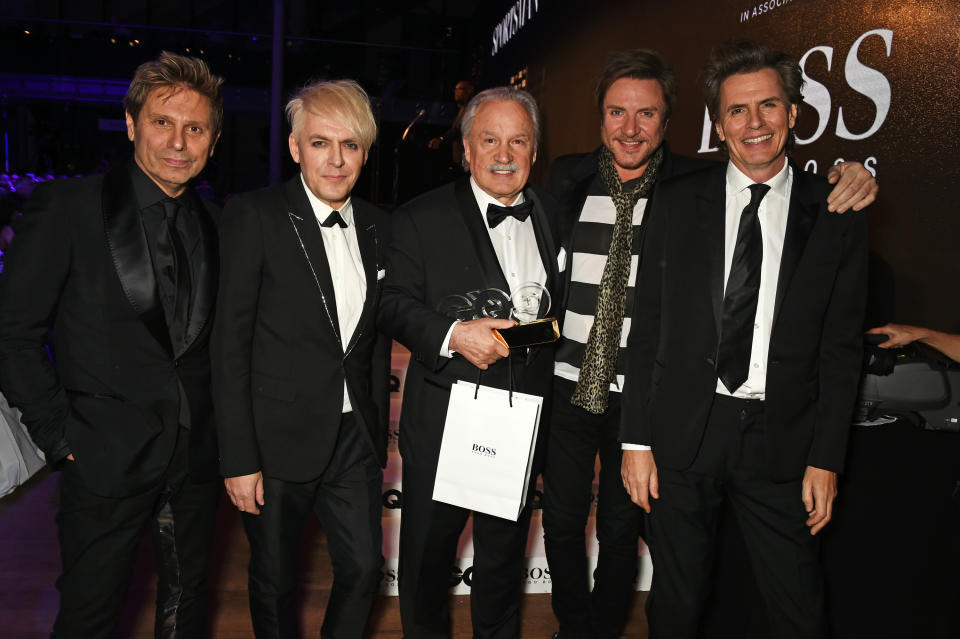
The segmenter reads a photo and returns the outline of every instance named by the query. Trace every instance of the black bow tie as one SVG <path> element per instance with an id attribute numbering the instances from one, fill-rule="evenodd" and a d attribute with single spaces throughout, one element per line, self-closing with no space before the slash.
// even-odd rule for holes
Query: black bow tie
<path id="1" fill-rule="evenodd" d="M 528 200 L 518 205 L 507 207 L 500 206 L 495 204 L 488 204 L 486 215 L 489 227 L 494 228 L 500 224 L 506 217 L 513 217 L 521 222 L 525 221 L 530 215 L 534 206 L 533 200 Z"/>
<path id="2" fill-rule="evenodd" d="M 328 227 L 338 226 L 345 229 L 347 225 L 338 210 L 333 210 L 328 216 L 321 224 L 324 227 L 330 228 Z"/>

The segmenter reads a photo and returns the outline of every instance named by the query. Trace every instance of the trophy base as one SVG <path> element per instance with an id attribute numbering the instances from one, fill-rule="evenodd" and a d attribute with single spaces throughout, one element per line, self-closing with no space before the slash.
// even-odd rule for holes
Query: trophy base
<path id="1" fill-rule="evenodd" d="M 493 330 L 494 337 L 508 348 L 527 347 L 556 341 L 560 335 L 556 318 L 546 318 L 527 322 L 519 323 L 510 328 Z"/>

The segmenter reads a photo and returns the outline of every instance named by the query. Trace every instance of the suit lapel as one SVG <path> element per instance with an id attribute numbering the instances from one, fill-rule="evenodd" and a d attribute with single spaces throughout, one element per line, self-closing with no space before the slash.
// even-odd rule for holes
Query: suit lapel
<path id="1" fill-rule="evenodd" d="M 538 248 L 543 266 L 546 272 L 546 278 L 545 287 L 550 294 L 552 308 L 548 309 L 541 303 L 541 316 L 558 309 L 559 278 L 557 258 L 558 254 L 558 249 L 547 214 L 540 199 L 533 190 L 528 188 L 525 192 L 525 197 L 532 200 L 535 204 L 532 215 L 533 225 Z"/>
<path id="2" fill-rule="evenodd" d="M 318 222 L 306 194 L 299 174 L 286 183 L 286 191 L 288 207 L 287 214 L 295 232 L 299 247 L 303 254 L 321 296 L 321 300 L 330 326 L 334 334 L 341 343 L 334 291 L 329 265 Z"/>
<path id="3" fill-rule="evenodd" d="M 217 229 L 213 222 L 210 212 L 204 204 L 195 198 L 195 210 L 202 233 L 196 243 L 203 242 L 203 259 L 200 263 L 194 287 L 194 297 L 192 301 L 190 318 L 185 337 L 185 350 L 189 348 L 196 339 L 200 335 L 212 314 L 216 298 L 219 261 L 217 245 Z"/>
<path id="4" fill-rule="evenodd" d="M 725 163 L 714 170 L 704 184 L 704 188 L 696 197 L 697 202 L 696 207 L 697 222 L 701 225 L 702 237 L 706 239 L 705 254 L 708 261 L 708 282 L 713 310 L 716 335 L 721 336 L 721 322 L 723 305 L 724 287 L 725 212 L 726 206 Z"/>
<path id="5" fill-rule="evenodd" d="M 509 294 L 509 286 L 501 268 L 484 221 L 485 217 L 481 214 L 468 179 L 463 179 L 456 183 L 455 192 L 459 206 L 457 207 L 465 225 L 484 277 L 484 285 L 488 288 L 497 288 Z"/>
<path id="6" fill-rule="evenodd" d="M 807 243 L 815 221 L 820 203 L 810 197 L 817 190 L 806 188 L 806 177 L 796 164 L 791 162 L 793 177 L 787 223 L 780 265 L 773 318 L 773 325 L 775 326 L 785 295 Z"/>
<path id="7" fill-rule="evenodd" d="M 148 330 L 167 353 L 172 356 L 173 350 L 161 303 L 158 295 L 154 271 L 133 188 L 127 170 L 124 166 L 105 175 L 102 199 L 103 216 L 107 243 L 117 275 L 128 300 Z"/>
<path id="8" fill-rule="evenodd" d="M 381 259 L 379 253 L 379 245 L 376 226 L 367 211 L 364 204 L 353 198 L 353 216 L 357 241 L 363 267 L 366 284 L 366 292 L 362 312 L 349 344 L 345 350 L 345 357 L 350 353 L 375 312 L 375 306 L 379 297 L 377 288 L 380 283 L 378 279 L 378 272 Z"/>

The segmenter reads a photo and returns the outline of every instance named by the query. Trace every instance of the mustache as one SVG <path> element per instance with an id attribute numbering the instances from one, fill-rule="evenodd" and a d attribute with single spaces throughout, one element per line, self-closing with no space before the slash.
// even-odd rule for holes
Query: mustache
<path id="1" fill-rule="evenodd" d="M 508 163 L 496 163 L 490 164 L 487 168 L 488 172 L 496 172 L 501 171 L 518 172 L 520 169 L 519 165 L 513 162 Z"/>

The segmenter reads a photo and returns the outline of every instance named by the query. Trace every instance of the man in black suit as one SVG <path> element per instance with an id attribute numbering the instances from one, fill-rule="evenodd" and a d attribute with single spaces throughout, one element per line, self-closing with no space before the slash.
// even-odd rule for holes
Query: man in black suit
<path id="1" fill-rule="evenodd" d="M 646 205 L 660 182 L 717 164 L 713 161 L 673 154 L 663 137 L 676 100 L 674 73 L 655 52 L 641 49 L 612 53 L 598 78 L 594 94 L 600 117 L 601 147 L 591 153 L 562 156 L 551 165 L 548 182 L 550 193 L 559 202 L 558 223 L 564 243 L 566 267 L 561 338 L 557 345 L 553 400 L 544 481 L 544 511 L 545 546 L 552 577 L 552 606 L 560 624 L 559 639 L 620 637 L 629 612 L 636 573 L 641 516 L 624 489 L 620 475 L 622 446 L 619 440 L 621 397 L 626 366 L 622 346 L 629 327 Z M 834 169 L 829 179 L 839 182 L 832 196 L 838 210 L 859 209 L 873 201 L 876 183 L 861 164 L 849 163 Z M 593 590 L 588 589 L 588 562 L 583 552 L 597 453 L 601 461 L 596 519 L 599 554 Z M 622 215 L 630 259 L 621 260 L 617 268 L 610 260 L 618 215 L 613 193 L 634 193 Z M 600 293 L 602 280 L 623 279 L 625 286 L 616 295 L 609 285 Z M 598 323 L 602 308 L 603 326 Z"/>
<path id="2" fill-rule="evenodd" d="M 57 584 L 62 599 L 53 631 L 55 637 L 102 637 L 110 635 L 120 613 L 143 525 L 150 523 L 159 577 L 156 622 L 157 637 L 189 637 L 205 635 L 207 561 L 219 491 L 207 346 L 215 298 L 217 261 L 215 209 L 201 200 L 187 183 L 203 169 L 218 139 L 222 117 L 221 82 L 201 60 L 167 53 L 139 67 L 124 100 L 128 136 L 134 144 L 134 160 L 103 176 L 43 183 L 32 195 L 0 279 L 0 385 L 11 403 L 22 409 L 24 422 L 52 465 L 61 468 L 59 514 L 62 572 Z M 50 329 L 55 356 L 52 362 L 47 347 Z"/>
<path id="3" fill-rule="evenodd" d="M 628 378 L 622 422 L 622 440 L 646 448 L 623 452 L 623 481 L 633 500 L 649 512 L 648 538 L 655 570 L 647 609 L 652 637 L 696 637 L 710 586 L 718 513 L 727 502 L 743 534 L 775 637 L 824 637 L 823 582 L 816 535 L 830 519 L 838 474 L 843 468 L 847 436 L 859 378 L 861 327 L 865 304 L 868 241 L 864 216 L 828 213 L 828 181 L 801 171 L 789 158 L 803 77 L 795 59 L 743 41 L 717 49 L 704 71 L 705 98 L 718 134 L 730 158 L 726 164 L 660 184 L 653 201 L 628 349 Z"/>
<path id="4" fill-rule="evenodd" d="M 386 460 L 390 340 L 378 332 L 376 313 L 384 270 L 382 248 L 388 240 L 388 218 L 383 211 L 351 195 L 377 131 L 367 94 L 352 80 L 318 82 L 302 89 L 287 105 L 290 153 L 302 170 L 289 182 L 232 198 L 225 210 L 221 234 L 221 293 L 212 343 L 214 396 L 221 443 L 221 466 L 228 495 L 241 512 L 250 547 L 249 596 L 256 637 L 298 637 L 297 583 L 300 534 L 312 509 L 323 523 L 334 570 L 334 581 L 321 632 L 324 637 L 362 637 L 381 580 L 381 469 Z"/>
<path id="5" fill-rule="evenodd" d="M 422 195 L 395 212 L 393 240 L 379 318 L 386 331 L 411 350 L 411 359 L 405 382 L 399 445 L 403 461 L 403 511 L 400 543 L 399 596 L 405 638 L 449 637 L 449 585 L 459 537 L 471 511 L 431 500 L 451 385 L 458 380 L 479 381 L 486 385 L 507 389 L 512 384 L 515 390 L 543 396 L 549 392 L 552 346 L 509 350 L 494 338 L 492 329 L 511 327 L 511 320 L 485 318 L 456 322 L 444 312 L 444 298 L 494 288 L 511 293 L 532 280 L 558 298 L 557 237 L 539 196 L 525 186 L 537 153 L 539 118 L 535 102 L 528 93 L 503 87 L 480 92 L 467 106 L 462 123 L 465 157 L 471 176 Z M 525 507 L 517 522 L 473 512 L 474 561 L 471 606 L 474 636 L 481 639 L 515 637 L 519 631 L 520 576 L 530 519 L 530 506 Z M 535 458 L 533 478 L 539 463 Z"/>

